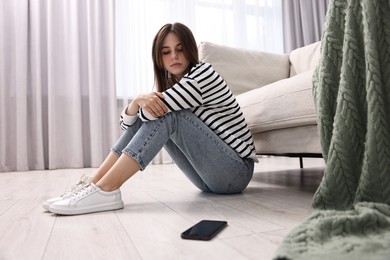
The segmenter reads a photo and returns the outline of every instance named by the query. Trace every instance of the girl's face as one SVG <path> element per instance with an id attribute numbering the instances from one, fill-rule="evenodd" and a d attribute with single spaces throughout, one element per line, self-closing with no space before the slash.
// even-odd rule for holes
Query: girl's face
<path id="1" fill-rule="evenodd" d="M 161 51 L 162 56 L 162 60 L 164 68 L 173 75 L 174 75 L 177 80 L 181 79 L 187 71 L 189 65 L 189 61 L 183 51 L 182 45 L 179 39 L 175 33 L 171 32 L 164 38 L 163 45 Z"/>

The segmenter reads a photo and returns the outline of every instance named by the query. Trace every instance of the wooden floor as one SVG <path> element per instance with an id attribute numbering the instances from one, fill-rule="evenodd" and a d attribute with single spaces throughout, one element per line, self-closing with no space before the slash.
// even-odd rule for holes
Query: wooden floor
<path id="1" fill-rule="evenodd" d="M 152 259 L 270 259 L 285 235 L 295 226 L 301 223 L 310 213 L 311 199 L 321 180 L 325 164 L 322 159 L 304 159 L 305 168 L 300 171 L 298 158 L 263 157 L 256 166 L 253 180 L 243 194 L 235 195 L 215 195 L 201 193 L 189 182 L 173 164 L 151 165 L 143 172 L 137 174 L 121 188 L 126 207 L 122 210 L 75 216 L 58 216 L 44 210 L 41 205 L 44 200 L 61 194 L 72 186 L 82 174 L 92 175 L 95 169 L 76 169 L 4 173 L 0 173 L 0 259 Z M 229 224 L 218 236 L 209 242 L 185 240 L 180 238 L 180 233 L 202 219 L 226 220 Z"/>

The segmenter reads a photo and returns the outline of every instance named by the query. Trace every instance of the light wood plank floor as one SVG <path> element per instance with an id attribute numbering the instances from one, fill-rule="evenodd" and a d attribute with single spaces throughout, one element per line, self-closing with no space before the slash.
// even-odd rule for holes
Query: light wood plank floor
<path id="1" fill-rule="evenodd" d="M 243 194 L 234 195 L 217 195 L 201 193 L 189 182 L 173 164 L 151 165 L 143 172 L 137 174 L 122 186 L 122 193 L 126 208 L 122 210 L 75 216 L 58 216 L 45 211 L 41 205 L 44 200 L 61 194 L 72 186 L 82 174 L 92 175 L 95 169 L 74 169 L 43 171 L 0 173 L 0 259 L 173 259 L 270 259 L 286 234 L 294 227 L 304 221 L 310 213 L 311 199 L 323 176 L 324 164 L 323 159 L 304 158 L 304 170 L 299 169 L 299 162 L 297 158 L 274 157 L 263 157 L 256 166 L 253 180 Z M 229 225 L 217 236 L 209 242 L 185 240 L 180 239 L 180 233 L 202 219 L 227 220 Z"/>

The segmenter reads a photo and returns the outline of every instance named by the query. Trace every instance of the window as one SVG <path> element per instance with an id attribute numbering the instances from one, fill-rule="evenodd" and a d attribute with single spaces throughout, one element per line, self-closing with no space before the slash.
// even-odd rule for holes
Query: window
<path id="1" fill-rule="evenodd" d="M 205 41 L 236 47 L 262 50 L 263 51 L 283 53 L 282 13 L 281 0 L 183 0 L 116 0 L 115 14 L 116 18 L 115 28 L 116 32 L 115 46 L 116 50 L 116 81 L 118 98 L 128 100 L 138 94 L 153 91 L 154 81 L 151 53 L 152 41 L 157 31 L 166 23 L 180 22 L 187 25 L 192 31 L 198 43 Z"/>

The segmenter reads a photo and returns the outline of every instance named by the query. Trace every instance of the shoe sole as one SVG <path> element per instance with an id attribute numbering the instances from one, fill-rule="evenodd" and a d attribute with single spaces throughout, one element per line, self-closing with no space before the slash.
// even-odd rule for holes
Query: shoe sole
<path id="1" fill-rule="evenodd" d="M 122 200 L 121 202 L 112 203 L 94 206 L 88 207 L 84 207 L 80 209 L 74 208 L 61 208 L 49 207 L 49 211 L 56 214 L 63 215 L 74 215 L 87 214 L 91 213 L 107 211 L 116 210 L 124 208 L 124 204 Z"/>
<path id="2" fill-rule="evenodd" d="M 49 211 L 50 205 L 51 204 L 44 204 L 42 205 L 45 210 Z"/>
<path id="3" fill-rule="evenodd" d="M 50 206 L 54 203 L 58 201 L 52 201 L 54 202 L 48 203 L 46 202 L 42 204 L 42 206 L 45 210 L 50 211 Z"/>
<path id="4" fill-rule="evenodd" d="M 53 200 L 50 202 L 45 201 L 42 205 L 42 206 L 45 210 L 50 211 L 50 206 L 55 203 L 65 198 L 60 198 L 56 200 Z"/>

